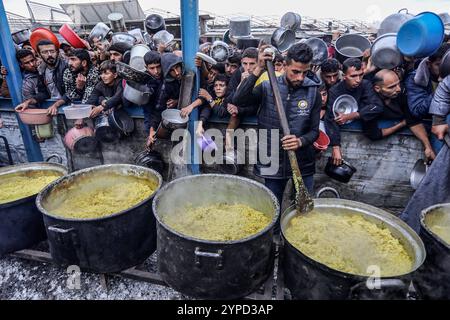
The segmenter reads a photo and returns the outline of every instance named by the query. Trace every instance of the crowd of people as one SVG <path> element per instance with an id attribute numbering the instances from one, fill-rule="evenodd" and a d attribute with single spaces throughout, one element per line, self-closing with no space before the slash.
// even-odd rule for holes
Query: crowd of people
<path id="1" fill-rule="evenodd" d="M 264 51 L 267 46 L 262 43 L 259 48 L 250 47 L 240 50 L 233 48 L 232 53 L 224 63 L 210 64 L 197 57 L 195 62 L 200 71 L 201 88 L 198 93 L 198 98 L 188 105 L 179 106 L 181 84 L 185 70 L 181 52 L 162 45 L 146 53 L 143 58 L 150 78 L 146 83 L 152 96 L 143 108 L 148 148 L 154 144 L 162 112 L 168 108 L 180 108 L 182 116 L 187 117 L 195 108 L 199 108 L 199 122 L 196 132 L 201 135 L 212 116 L 228 121 L 227 129 L 237 129 L 243 116 L 257 115 L 259 129 L 281 129 L 280 123 L 266 70 L 266 60 L 272 60 L 278 76 L 278 83 L 289 121 L 291 135 L 283 137 L 280 152 L 280 169 L 275 175 L 265 176 L 262 163 L 256 166 L 256 173 L 266 179 L 266 183 L 280 200 L 283 188 L 291 174 L 285 150 L 296 150 L 306 187 L 312 192 L 315 169 L 315 152 L 313 144 L 319 135 L 319 126 L 321 119 L 331 140 L 332 158 L 335 166 L 342 163 L 345 152 L 342 148 L 340 128 L 351 120 L 360 119 L 364 133 L 370 140 L 380 140 L 406 127 L 421 141 L 426 159 L 432 161 L 439 150 L 434 150 L 430 138 L 431 130 L 440 141 L 449 128 L 445 118 L 450 112 L 450 79 L 440 79 L 439 71 L 443 56 L 450 47 L 446 39 L 438 51 L 423 60 L 405 57 L 402 65 L 392 70 L 381 70 L 372 65 L 369 51 L 362 58 L 349 58 L 342 63 L 335 59 L 332 49 L 328 58 L 321 66 L 312 66 L 313 51 L 304 43 L 297 43 L 284 53 L 278 53 L 274 56 Z M 93 39 L 89 49 L 76 49 L 64 44 L 59 48 L 49 40 L 41 40 L 34 49 L 26 43 L 16 53 L 17 60 L 23 73 L 23 102 L 15 108 L 19 112 L 28 108 L 39 107 L 47 98 L 55 101 L 48 109 L 49 115 L 56 115 L 60 107 L 75 102 L 92 105 L 91 119 L 108 110 L 129 106 L 133 104 L 123 96 L 124 82 L 117 74 L 116 62 L 129 63 L 127 53 L 131 48 L 130 44 L 119 42 L 112 44 L 107 39 Z M 347 114 L 333 114 L 333 105 L 336 99 L 343 94 L 351 95 L 358 103 L 357 111 Z M 380 128 L 379 119 L 396 120 L 391 128 Z M 204 42 L 198 50 L 209 54 L 211 43 Z M 232 148 L 231 137 L 226 135 L 225 149 Z M 270 145 L 270 135 L 267 141 Z"/>

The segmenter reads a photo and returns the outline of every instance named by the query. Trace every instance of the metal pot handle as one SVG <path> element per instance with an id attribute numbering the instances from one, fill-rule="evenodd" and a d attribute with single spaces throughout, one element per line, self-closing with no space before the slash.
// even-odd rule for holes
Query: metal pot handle
<path id="1" fill-rule="evenodd" d="M 5 150 L 7 154 L 9 164 L 12 165 L 14 164 L 12 157 L 10 147 L 7 138 L 4 136 L 0 136 L 0 139 L 3 140 L 5 146 Z"/>
<path id="2" fill-rule="evenodd" d="M 407 8 L 403 8 L 399 10 L 398 13 L 402 13 L 400 12 L 405 11 L 407 15 L 409 13 Z"/>
<path id="3" fill-rule="evenodd" d="M 64 163 L 63 162 L 63 160 L 61 156 L 57 154 L 53 154 L 49 156 L 46 160 L 46 162 L 50 162 L 51 159 L 55 158 L 58 162 L 60 164 Z"/>
<path id="4" fill-rule="evenodd" d="M 219 270 L 223 269 L 223 250 L 218 250 L 217 253 L 203 251 L 198 247 L 196 247 L 194 252 L 195 258 L 195 263 L 196 267 L 201 268 L 202 264 L 201 263 L 201 258 L 210 258 L 219 260 L 217 262 L 216 269 Z"/>
<path id="5" fill-rule="evenodd" d="M 81 250 L 80 246 L 80 242 L 79 242 L 77 233 L 75 228 L 72 228 L 66 229 L 57 225 L 47 227 L 48 231 L 54 233 L 56 236 L 56 240 L 60 243 L 71 243 L 74 249 L 74 254 L 80 265 L 82 261 L 86 261 L 85 256 Z"/>
<path id="6" fill-rule="evenodd" d="M 349 299 L 351 299 L 356 296 L 360 296 L 362 293 L 367 292 L 381 290 L 390 290 L 394 291 L 395 290 L 403 289 L 409 284 L 407 284 L 403 281 L 399 279 L 379 279 L 380 287 L 380 289 L 370 289 L 367 287 L 367 283 L 366 281 L 358 283 L 352 287 L 350 289 L 349 295 Z"/>

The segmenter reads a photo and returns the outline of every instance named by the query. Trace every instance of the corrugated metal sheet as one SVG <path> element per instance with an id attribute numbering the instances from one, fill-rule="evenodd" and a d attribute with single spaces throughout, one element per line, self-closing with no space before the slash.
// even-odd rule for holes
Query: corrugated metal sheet
<path id="1" fill-rule="evenodd" d="M 108 15 L 115 12 L 120 13 L 124 16 L 125 22 L 134 21 L 141 21 L 145 19 L 145 16 L 143 11 L 137 0 L 128 0 L 124 1 L 116 1 L 96 3 L 66 4 L 61 4 L 62 7 L 75 24 L 80 25 L 91 25 L 100 22 L 109 22 Z"/>

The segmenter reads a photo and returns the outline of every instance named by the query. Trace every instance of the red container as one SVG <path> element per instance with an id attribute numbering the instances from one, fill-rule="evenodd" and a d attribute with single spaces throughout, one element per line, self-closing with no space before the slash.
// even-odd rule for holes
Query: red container
<path id="1" fill-rule="evenodd" d="M 326 133 L 324 131 L 320 130 L 319 131 L 319 136 L 317 140 L 313 143 L 313 145 L 317 150 L 324 151 L 327 149 L 330 143 L 330 139 Z"/>
<path id="2" fill-rule="evenodd" d="M 36 52 L 37 50 L 37 44 L 42 40 L 49 40 L 54 43 L 57 49 L 59 49 L 59 42 L 56 36 L 53 32 L 48 29 L 44 28 L 37 28 L 32 31 L 32 32 L 30 36 L 30 42 L 32 47 Z"/>
<path id="3" fill-rule="evenodd" d="M 74 48 L 78 48 L 85 49 L 86 47 L 85 43 L 82 40 L 72 29 L 68 24 L 64 24 L 59 30 L 59 34 Z"/>

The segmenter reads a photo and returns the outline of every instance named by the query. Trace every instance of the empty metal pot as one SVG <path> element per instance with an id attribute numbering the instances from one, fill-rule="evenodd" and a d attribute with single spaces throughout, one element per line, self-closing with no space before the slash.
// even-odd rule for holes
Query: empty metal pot
<path id="1" fill-rule="evenodd" d="M 392 69 L 397 67 L 401 65 L 403 61 L 403 57 L 397 47 L 397 34 L 389 33 L 382 36 L 376 39 L 372 46 L 371 51 L 371 57 L 373 64 L 377 67 L 381 69 Z"/>
<path id="2" fill-rule="evenodd" d="M 96 137 L 98 141 L 100 141 L 104 143 L 111 143 L 117 141 L 120 137 L 120 132 L 118 131 L 110 125 L 109 121 L 108 116 L 107 114 L 102 113 L 94 119 L 95 129 L 95 137 Z"/>
<path id="3" fill-rule="evenodd" d="M 158 31 L 152 38 L 155 45 L 157 47 L 161 44 L 165 46 L 169 46 L 174 39 L 174 35 L 165 30 L 160 30 L 162 31 Z"/>
<path id="4" fill-rule="evenodd" d="M 144 72 L 146 71 L 146 65 L 144 61 L 144 56 L 148 51 L 149 53 L 150 49 L 147 45 L 143 44 L 138 44 L 132 47 L 130 54 L 130 58 L 129 65 L 133 68 L 139 71 Z"/>
<path id="5" fill-rule="evenodd" d="M 91 31 L 88 37 L 89 42 L 91 42 L 92 43 L 94 38 L 95 38 L 99 41 L 103 40 L 112 32 L 111 28 L 106 25 L 106 24 L 102 22 L 98 22 Z"/>
<path id="6" fill-rule="evenodd" d="M 222 41 L 215 41 L 212 45 L 211 47 L 210 54 L 212 58 L 218 62 L 226 62 L 226 61 L 230 55 L 230 48 L 228 44 Z"/>
<path id="7" fill-rule="evenodd" d="M 312 64 L 315 65 L 320 65 L 326 61 L 328 57 L 328 47 L 327 45 L 322 39 L 318 38 L 310 38 L 304 41 L 312 50 L 313 52 L 313 57 Z"/>
<path id="8" fill-rule="evenodd" d="M 28 29 L 24 29 L 11 34 L 13 40 L 15 44 L 19 45 L 29 40 L 31 35 L 31 31 Z"/>
<path id="9" fill-rule="evenodd" d="M 407 9 L 405 8 L 403 9 L 402 9 L 397 13 L 390 15 L 383 20 L 380 25 L 377 35 L 379 37 L 385 34 L 392 33 L 397 33 L 403 24 L 414 17 L 413 15 L 409 14 Z"/>
<path id="10" fill-rule="evenodd" d="M 108 15 L 108 19 L 110 23 L 112 31 L 114 32 L 125 32 L 127 31 L 124 18 L 122 14 L 120 13 L 112 13 Z"/>
<path id="11" fill-rule="evenodd" d="M 439 16 L 441 19 L 444 25 L 450 25 L 450 15 L 447 13 L 440 13 Z"/>
<path id="12" fill-rule="evenodd" d="M 280 27 L 287 29 L 289 29 L 295 32 L 300 29 L 301 23 L 301 17 L 299 14 L 292 12 L 288 12 L 282 16 L 280 23 Z"/>
<path id="13" fill-rule="evenodd" d="M 166 29 L 165 22 L 163 17 L 157 14 L 152 14 L 148 16 L 147 16 L 145 20 L 145 24 L 146 30 L 150 35 L 156 34 L 159 31 L 164 30 Z"/>
<path id="14" fill-rule="evenodd" d="M 348 58 L 362 58 L 364 51 L 371 48 L 371 44 L 369 40 L 363 36 L 356 34 L 346 34 L 337 39 L 335 44 L 336 54 L 337 52 L 336 58 L 342 63 Z"/>
<path id="15" fill-rule="evenodd" d="M 272 35 L 271 40 L 271 44 L 275 47 L 281 52 L 284 52 L 288 50 L 294 43 L 296 38 L 295 33 L 291 30 L 283 28 L 277 28 Z"/>
<path id="16" fill-rule="evenodd" d="M 130 30 L 128 33 L 134 36 L 137 44 L 146 44 L 146 40 L 145 40 L 142 32 L 140 28 L 137 28 Z"/>
<path id="17" fill-rule="evenodd" d="M 250 18 L 248 17 L 237 17 L 235 18 L 231 18 L 230 21 L 230 34 L 229 32 L 230 37 L 238 38 L 241 37 L 249 37 L 251 34 L 251 29 Z"/>
<path id="18" fill-rule="evenodd" d="M 117 32 L 119 33 L 115 33 L 112 35 L 111 44 L 116 44 L 114 43 L 122 42 L 127 43 L 131 48 L 136 42 L 136 38 L 130 34 L 126 32 Z"/>
<path id="19" fill-rule="evenodd" d="M 154 91 L 145 84 L 142 84 L 130 81 L 127 81 L 124 89 L 123 94 L 124 98 L 133 103 L 137 105 L 144 105 L 148 103 L 150 98 Z"/>
<path id="20" fill-rule="evenodd" d="M 181 111 L 178 109 L 167 109 L 163 111 L 161 115 L 162 119 L 162 125 L 165 129 L 174 131 L 175 130 L 179 129 L 183 129 L 187 127 L 187 122 L 189 121 L 189 117 L 181 117 Z"/>
<path id="21" fill-rule="evenodd" d="M 149 73 L 139 71 L 133 68 L 127 64 L 122 62 L 116 62 L 117 72 L 119 76 L 120 77 L 125 80 L 134 82 L 139 83 L 145 83 L 151 79 L 151 77 Z"/>

